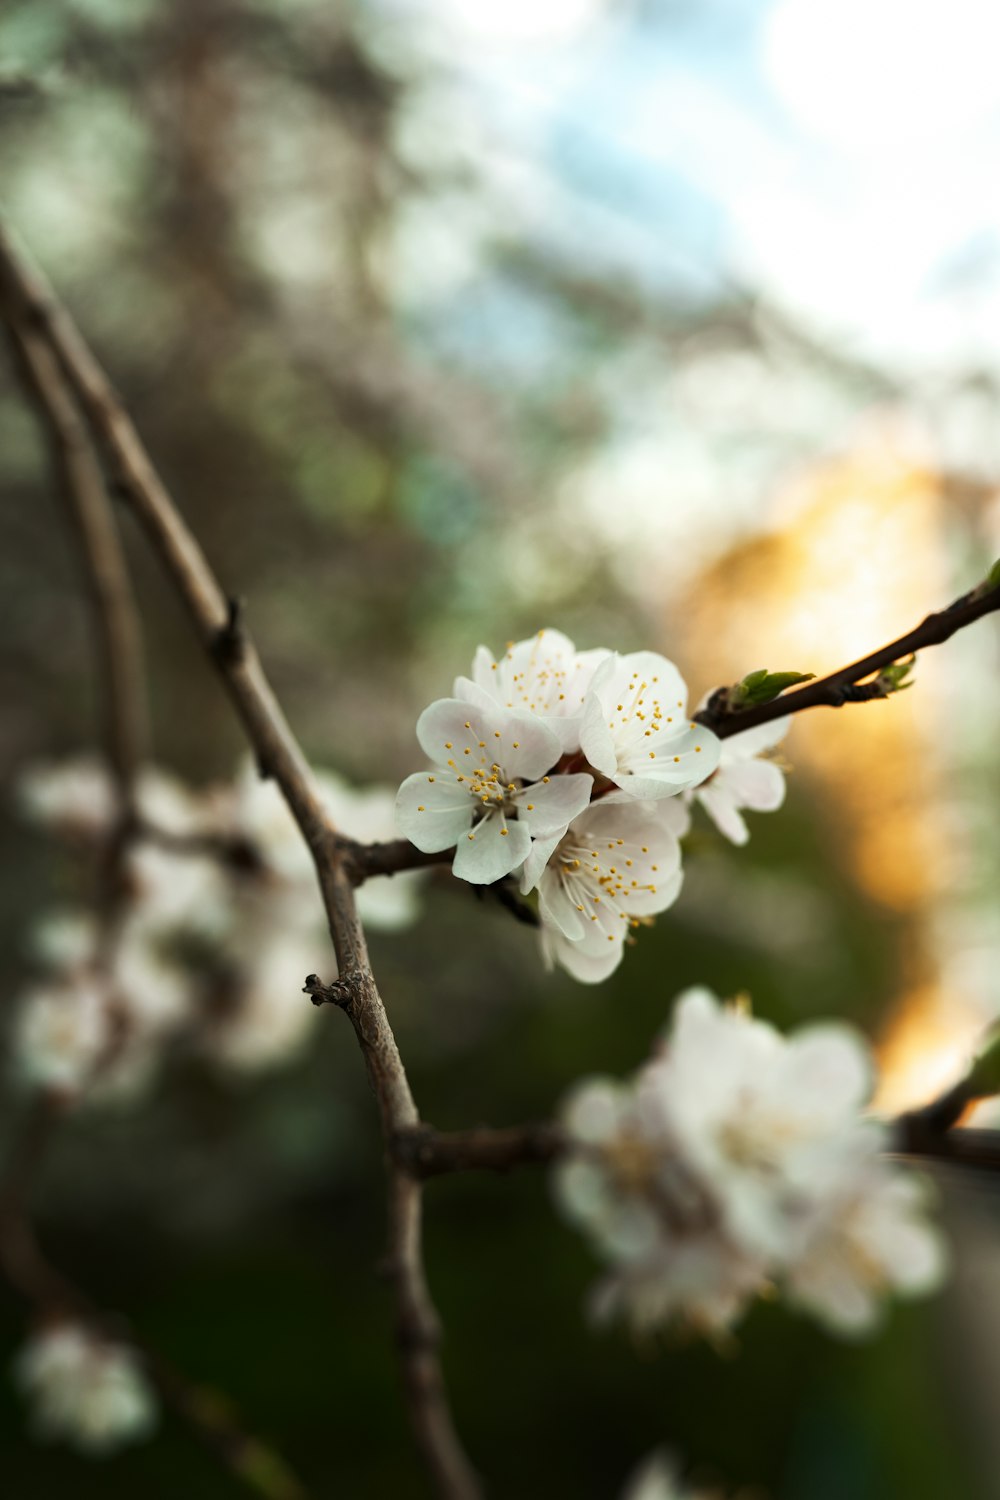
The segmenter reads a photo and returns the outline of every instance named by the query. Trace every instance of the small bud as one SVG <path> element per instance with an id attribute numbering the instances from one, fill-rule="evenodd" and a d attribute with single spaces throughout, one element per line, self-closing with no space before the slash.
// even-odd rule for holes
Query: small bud
<path id="1" fill-rule="evenodd" d="M 814 674 L 791 671 L 772 673 L 765 669 L 758 669 L 748 675 L 731 690 L 730 701 L 732 706 L 738 708 L 747 708 L 766 704 L 776 698 L 788 688 L 813 679 Z"/>
<path id="2" fill-rule="evenodd" d="M 986 578 L 986 584 L 988 591 L 1000 586 L 1000 559 L 998 559 L 989 571 Z"/>
<path id="3" fill-rule="evenodd" d="M 894 693 L 905 690 L 913 686 L 913 682 L 907 680 L 916 663 L 916 655 L 912 655 L 904 661 L 892 664 L 881 672 L 877 680 L 884 696 L 888 696 Z"/>

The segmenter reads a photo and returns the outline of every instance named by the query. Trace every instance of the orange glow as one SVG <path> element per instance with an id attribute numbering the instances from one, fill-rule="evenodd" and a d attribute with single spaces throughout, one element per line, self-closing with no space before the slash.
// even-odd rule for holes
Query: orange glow
<path id="1" fill-rule="evenodd" d="M 782 499 L 788 526 L 741 547 L 707 573 L 685 611 L 688 656 L 707 682 L 729 682 L 756 668 L 811 670 L 819 676 L 877 648 L 915 625 L 937 601 L 949 598 L 950 579 L 944 567 L 945 503 L 934 475 L 905 464 L 888 444 L 875 444 L 803 476 Z M 946 774 L 928 728 L 946 712 L 940 667 L 928 652 L 915 669 L 919 688 L 887 703 L 804 714 L 794 727 L 785 755 L 813 783 L 831 849 L 865 893 L 910 925 L 900 992 L 878 1051 L 884 1071 L 877 1102 L 887 1112 L 925 1102 L 956 1078 L 982 1029 L 982 1012 L 940 994 L 937 967 L 927 936 L 926 918 L 950 878 L 942 852 L 950 843 L 940 810 Z"/>

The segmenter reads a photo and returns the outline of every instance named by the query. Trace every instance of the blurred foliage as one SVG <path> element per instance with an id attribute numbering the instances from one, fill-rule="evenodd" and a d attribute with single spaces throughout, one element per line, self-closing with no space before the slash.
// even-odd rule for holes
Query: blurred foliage
<path id="1" fill-rule="evenodd" d="M 8 0 L 0 81 L 7 208 L 96 346 L 228 589 L 242 597 L 268 669 L 309 754 L 358 780 L 397 778 L 413 767 L 415 713 L 465 669 L 479 639 L 498 644 L 552 622 L 589 644 L 665 646 L 690 668 L 679 601 L 633 589 L 617 555 L 560 498 L 562 481 L 642 420 L 683 421 L 669 404 L 641 415 L 642 387 L 700 352 L 768 356 L 843 407 L 878 397 L 881 380 L 740 295 L 654 297 L 547 242 L 514 243 L 485 185 L 443 147 L 433 108 L 446 87 L 377 6 L 258 0 Z M 234 1084 L 180 1056 L 140 1108 L 81 1112 L 63 1132 L 37 1191 L 42 1235 L 54 1256 L 194 1379 L 223 1390 L 322 1495 L 426 1495 L 397 1394 L 386 1292 L 376 1273 L 383 1231 L 378 1127 L 349 1028 L 331 1011 L 298 1065 Z M 438 1182 L 427 1191 L 429 1276 L 447 1328 L 445 1360 L 461 1431 L 496 1495 L 612 1497 L 640 1455 L 664 1441 L 701 1476 L 777 1500 L 987 1497 L 953 1332 L 938 1305 L 898 1311 L 872 1346 L 841 1346 L 775 1307 L 762 1307 L 739 1333 L 739 1355 L 698 1347 L 633 1348 L 622 1334 L 589 1332 L 580 1311 L 595 1268 L 581 1242 L 554 1217 L 541 1173 Z M 423 1113 L 442 1128 L 540 1117 L 580 1074 L 635 1068 L 686 983 L 751 993 L 758 1011 L 783 1025 L 838 1012 L 874 1034 L 896 991 L 911 933 L 907 918 L 858 893 L 830 811 L 802 777 L 782 818 L 756 820 L 750 849 L 736 854 L 698 824 L 684 900 L 642 938 L 612 981 L 593 990 L 541 972 L 533 935 L 437 875 L 418 931 L 372 944 L 376 968 Z M 33 424 L 12 381 L 5 387 L 0 579 L 7 629 L 0 657 L 0 767 L 85 746 L 95 724 L 89 638 L 79 577 Z M 146 628 L 156 758 L 197 783 L 230 772 L 242 747 L 229 710 L 156 566 L 125 522 Z M 100 1465 L 36 1447 L 8 1381 L 0 1382 L 4 1497 L 235 1496 L 240 1489 L 170 1418 L 154 1442 Z M 71 884 L 41 843 L 7 815 L 0 936 L 13 997 L 32 917 Z M 454 296 L 435 295 L 436 259 L 470 240 L 476 268 Z M 723 436 L 738 467 L 752 471 L 779 438 L 761 429 Z M 0 1349 L 12 1352 L 23 1336 L 23 1310 L 0 1289 Z M 782 463 L 795 464 L 810 438 L 785 432 Z"/>

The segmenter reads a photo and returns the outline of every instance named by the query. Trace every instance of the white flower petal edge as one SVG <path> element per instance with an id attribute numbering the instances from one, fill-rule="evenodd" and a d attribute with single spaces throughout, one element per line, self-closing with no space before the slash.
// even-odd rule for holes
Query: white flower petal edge
<path id="1" fill-rule="evenodd" d="M 585 704 L 580 733 L 580 744 L 589 762 L 633 799 L 669 798 L 703 783 L 718 767 L 722 744 L 711 731 L 693 723 L 686 714 L 687 689 L 675 665 L 655 652 L 640 652 L 608 658 L 595 672 Z"/>
<path id="2" fill-rule="evenodd" d="M 587 692 L 596 669 L 610 654 L 604 649 L 578 652 L 571 640 L 559 631 L 547 627 L 526 640 L 509 644 L 505 653 L 498 659 L 483 645 L 477 649 L 472 668 L 472 678 L 460 677 L 455 682 L 455 696 L 484 706 L 489 703 L 514 711 L 533 714 L 546 720 L 559 737 L 563 753 L 579 749 L 580 720 Z"/>
<path id="3" fill-rule="evenodd" d="M 477 884 L 492 883 L 525 864 L 533 839 L 557 839 L 588 802 L 594 781 L 590 775 L 546 776 L 562 754 L 559 737 L 540 719 L 460 699 L 443 699 L 427 707 L 417 724 L 417 738 L 433 764 L 429 771 L 405 779 L 395 800 L 397 830 L 427 853 L 457 847 L 452 869 L 458 877 Z"/>
<path id="4" fill-rule="evenodd" d="M 677 837 L 664 820 L 651 817 L 647 809 L 634 803 L 608 805 L 604 800 L 587 808 L 556 843 L 549 839 L 539 850 L 547 859 L 537 874 L 543 953 L 548 963 L 559 963 L 581 982 L 597 982 L 611 974 L 621 960 L 625 939 L 638 921 L 668 908 L 676 898 L 681 886 L 681 851 Z"/>
<path id="5" fill-rule="evenodd" d="M 713 776 L 692 794 L 703 806 L 721 833 L 736 845 L 743 845 L 749 840 L 749 832 L 741 811 L 775 811 L 782 805 L 785 795 L 785 780 L 781 768 L 772 762 L 755 758 L 776 745 L 785 736 L 791 720 L 786 717 L 733 736 L 723 741 L 719 766 Z"/>

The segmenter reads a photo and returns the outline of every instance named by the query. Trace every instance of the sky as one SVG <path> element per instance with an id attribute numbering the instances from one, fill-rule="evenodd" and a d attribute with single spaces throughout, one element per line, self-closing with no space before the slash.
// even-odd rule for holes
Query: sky
<path id="1" fill-rule="evenodd" d="M 621 256 L 640 276 L 686 279 L 692 287 L 731 280 L 757 288 L 793 312 L 812 331 L 853 353 L 930 377 L 1000 363 L 1000 93 L 994 83 L 1000 46 L 1000 7 L 992 0 L 671 0 L 642 5 L 602 0 L 510 0 L 499 7 L 472 0 L 384 0 L 387 8 L 412 20 L 420 49 L 452 79 L 454 104 L 463 99 L 469 139 L 490 144 L 496 173 L 525 206 L 542 194 L 541 178 L 553 179 L 567 217 L 610 257 Z"/>

